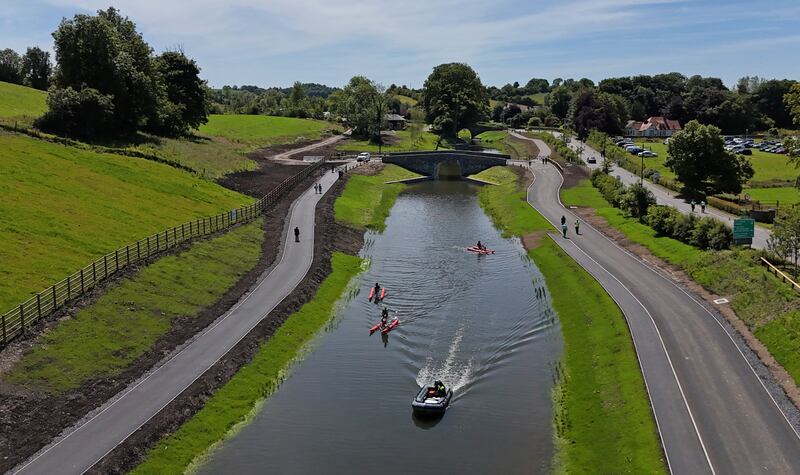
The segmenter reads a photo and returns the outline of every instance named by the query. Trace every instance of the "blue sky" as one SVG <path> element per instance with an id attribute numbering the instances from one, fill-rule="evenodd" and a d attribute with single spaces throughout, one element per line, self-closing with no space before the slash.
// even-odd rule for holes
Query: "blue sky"
<path id="1" fill-rule="evenodd" d="M 679 71 L 687 75 L 698 74 L 720 77 L 730 86 L 743 75 L 800 79 L 800 1 L 796 0 L 496 0 L 117 0 L 114 5 L 136 22 L 140 31 L 156 52 L 179 46 L 199 63 L 212 86 L 252 84 L 289 86 L 295 80 L 341 85 L 358 73 L 387 85 L 394 83 L 420 88 L 433 66 L 445 62 L 467 62 L 479 73 L 484 83 L 500 86 L 513 81 L 524 83 L 532 77 L 600 79 L 613 76 Z M 30 44 L 52 50 L 51 34 L 62 18 L 107 7 L 111 0 L 1 0 L 0 5 L 0 48 L 9 47 L 21 52 Z"/>

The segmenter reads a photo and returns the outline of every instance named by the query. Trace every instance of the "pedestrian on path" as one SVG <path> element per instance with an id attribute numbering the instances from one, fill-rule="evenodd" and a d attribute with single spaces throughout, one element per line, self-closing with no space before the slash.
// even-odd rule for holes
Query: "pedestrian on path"
<path id="1" fill-rule="evenodd" d="M 299 238 L 300 232 L 299 227 L 296 227 L 294 228 L 295 242 L 299 242 Z"/>
<path id="2" fill-rule="evenodd" d="M 580 224 L 579 220 L 576 219 L 575 224 L 575 229 L 576 235 L 580 235 L 579 228 L 580 230 Z"/>
<path id="3" fill-rule="evenodd" d="M 695 211 L 696 202 L 693 198 L 690 203 L 691 208 L 691 212 L 694 213 Z"/>
<path id="4" fill-rule="evenodd" d="M 706 204 L 705 200 L 702 200 L 700 204 L 701 206 L 701 212 L 704 213 L 705 213 L 706 209 Z"/>
<path id="5" fill-rule="evenodd" d="M 568 227 L 566 223 L 564 223 L 566 222 L 562 223 L 562 233 L 564 238 L 568 237 L 567 236 L 567 231 Z"/>
<path id="6" fill-rule="evenodd" d="M 566 223 L 566 218 L 563 214 L 560 221 L 562 226 L 564 226 Z"/>

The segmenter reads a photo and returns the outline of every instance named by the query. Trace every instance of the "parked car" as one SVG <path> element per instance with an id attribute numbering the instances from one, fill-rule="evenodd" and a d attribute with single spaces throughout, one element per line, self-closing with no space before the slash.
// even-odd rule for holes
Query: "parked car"
<path id="1" fill-rule="evenodd" d="M 596 158 L 592 155 L 589 155 L 587 158 L 587 162 L 591 164 L 593 164 L 597 162 Z"/>
<path id="2" fill-rule="evenodd" d="M 642 148 L 638 147 L 633 147 L 629 149 L 628 148 L 628 152 L 634 155 L 636 155 L 641 152 L 644 151 Z"/>
<path id="3" fill-rule="evenodd" d="M 370 153 L 366 152 L 362 152 L 358 154 L 357 159 L 358 162 L 369 162 L 371 158 Z"/>
<path id="4" fill-rule="evenodd" d="M 785 154 L 786 152 L 785 148 L 784 147 L 780 147 L 775 150 L 774 149 L 774 153 L 781 154 Z"/>
<path id="5" fill-rule="evenodd" d="M 657 157 L 658 155 L 657 153 L 647 150 L 645 150 L 638 153 L 638 156 L 647 158 L 652 157 Z"/>
<path id="6" fill-rule="evenodd" d="M 741 148 L 737 149 L 736 153 L 742 155 L 752 155 L 752 150 L 751 150 L 747 148 Z"/>

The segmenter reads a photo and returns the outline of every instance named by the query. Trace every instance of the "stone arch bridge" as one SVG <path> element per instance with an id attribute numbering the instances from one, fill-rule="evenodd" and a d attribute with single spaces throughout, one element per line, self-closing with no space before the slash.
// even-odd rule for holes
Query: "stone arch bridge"
<path id="1" fill-rule="evenodd" d="M 501 154 L 484 152 L 452 150 L 440 151 L 399 152 L 387 154 L 383 158 L 383 162 L 395 164 L 416 173 L 437 179 L 455 179 L 475 174 L 494 166 L 505 165 L 510 156 Z"/>

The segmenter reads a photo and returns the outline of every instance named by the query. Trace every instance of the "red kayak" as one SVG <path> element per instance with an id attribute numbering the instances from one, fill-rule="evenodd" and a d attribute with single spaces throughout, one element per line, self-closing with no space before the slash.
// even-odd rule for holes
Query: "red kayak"
<path id="1" fill-rule="evenodd" d="M 380 322 L 370 328 L 370 335 L 377 331 L 381 328 L 381 324 Z"/>
<path id="2" fill-rule="evenodd" d="M 480 254 L 494 254 L 495 252 L 494 250 L 486 249 L 481 249 L 476 246 L 471 246 L 466 248 L 466 250 L 472 252 Z"/>
<path id="3" fill-rule="evenodd" d="M 396 318 L 394 320 L 381 330 L 381 334 L 386 334 L 395 328 L 399 325 L 399 320 L 400 319 Z"/>
<path id="4" fill-rule="evenodd" d="M 376 288 L 372 287 L 368 296 L 368 300 L 371 301 L 375 298 L 375 302 L 377 303 L 381 301 L 385 298 L 386 292 L 386 288 L 382 287 L 380 292 L 380 296 L 378 297 L 375 296 L 375 289 Z"/>

